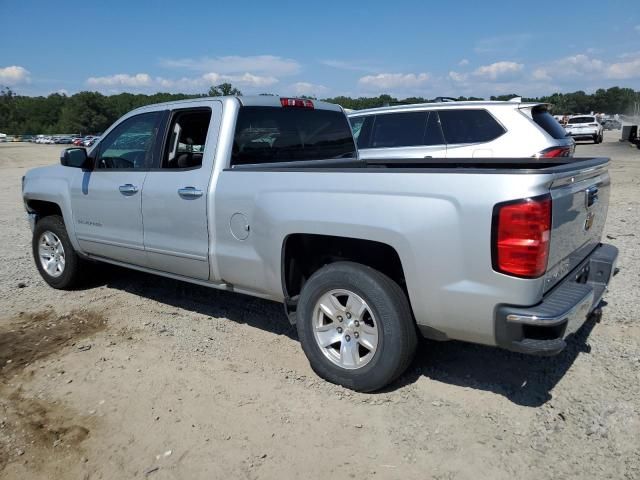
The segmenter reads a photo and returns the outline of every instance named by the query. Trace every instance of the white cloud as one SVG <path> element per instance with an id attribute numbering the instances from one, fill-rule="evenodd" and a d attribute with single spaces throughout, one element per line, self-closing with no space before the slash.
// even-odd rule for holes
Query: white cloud
<path id="1" fill-rule="evenodd" d="M 202 72 L 217 72 L 221 74 L 236 75 L 246 72 L 254 72 L 261 75 L 274 77 L 292 75 L 300 72 L 300 65 L 296 60 L 270 55 L 258 55 L 256 56 L 233 56 L 211 57 L 204 57 L 197 59 L 190 58 L 174 59 L 164 59 L 160 62 L 163 67 L 181 69 L 185 69 Z"/>
<path id="2" fill-rule="evenodd" d="M 587 73 L 599 72 L 603 70 L 604 64 L 601 60 L 595 59 L 583 54 L 577 54 L 579 55 L 570 56 L 560 60 L 561 61 L 556 62 L 559 70 L 571 75 L 581 75 Z"/>
<path id="3" fill-rule="evenodd" d="M 407 74 L 399 73 L 383 73 L 375 75 L 369 75 L 359 78 L 359 84 L 364 87 L 371 89 L 382 89 L 405 88 L 414 88 L 422 86 L 429 81 L 430 77 L 429 73 L 411 73 Z"/>
<path id="4" fill-rule="evenodd" d="M 543 68 L 537 68 L 533 71 L 532 76 L 533 80 L 543 81 L 551 81 L 552 79 L 547 69 Z"/>
<path id="5" fill-rule="evenodd" d="M 11 86 L 24 83 L 30 83 L 30 72 L 23 67 L 13 65 L 15 66 L 0 67 L 0 85 Z"/>
<path id="6" fill-rule="evenodd" d="M 205 74 L 200 78 L 209 85 L 220 84 L 218 83 L 229 82 L 239 86 L 260 87 L 269 86 L 278 82 L 277 78 L 269 76 L 260 76 L 249 73 L 245 73 L 241 75 L 225 75 L 213 72 Z"/>
<path id="7" fill-rule="evenodd" d="M 468 59 L 465 58 L 461 60 L 458 63 L 459 66 L 466 66 L 470 63 Z"/>
<path id="8" fill-rule="evenodd" d="M 606 72 L 606 77 L 612 79 L 620 80 L 634 78 L 640 78 L 640 57 L 628 61 L 607 65 Z"/>
<path id="9" fill-rule="evenodd" d="M 473 73 L 474 76 L 485 79 L 492 80 L 496 80 L 504 76 L 512 77 L 522 72 L 524 65 L 518 63 L 506 61 L 503 61 L 479 67 Z"/>
<path id="10" fill-rule="evenodd" d="M 302 95 L 317 96 L 324 93 L 328 90 L 325 86 L 319 84 L 315 84 L 308 82 L 296 82 L 289 87 L 291 91 L 297 95 Z"/>
<path id="11" fill-rule="evenodd" d="M 96 77 L 89 77 L 86 83 L 91 86 L 123 87 L 129 87 L 136 88 L 152 86 L 153 81 L 151 76 L 145 73 L 139 73 L 134 75 L 124 74 L 116 74 L 108 76 Z"/>
<path id="12" fill-rule="evenodd" d="M 468 74 L 466 73 L 461 73 L 454 71 L 450 71 L 448 74 L 448 78 L 458 83 L 465 82 L 468 78 Z"/>
<path id="13" fill-rule="evenodd" d="M 162 77 L 153 77 L 146 73 L 139 73 L 134 75 L 122 74 L 87 78 L 86 84 L 95 88 L 105 88 L 111 92 L 129 89 L 146 91 L 162 89 L 183 91 L 187 92 L 200 91 L 204 92 L 209 87 L 221 83 L 228 82 L 238 87 L 256 88 L 268 86 L 278 83 L 278 79 L 274 77 L 257 75 L 247 72 L 236 75 L 230 75 L 211 72 L 193 77 L 185 77 L 174 79 Z"/>

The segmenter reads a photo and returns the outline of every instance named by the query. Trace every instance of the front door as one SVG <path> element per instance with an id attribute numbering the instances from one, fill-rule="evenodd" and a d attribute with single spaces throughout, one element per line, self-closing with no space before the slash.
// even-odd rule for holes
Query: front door
<path id="1" fill-rule="evenodd" d="M 130 117 L 111 130 L 100 142 L 94 151 L 95 163 L 93 171 L 84 172 L 76 177 L 72 186 L 72 205 L 77 239 L 84 252 L 111 259 L 142 266 L 147 264 L 143 239 L 142 205 L 141 200 L 145 179 L 153 159 L 153 153 L 157 134 L 163 112 L 151 112 Z"/>
<path id="2" fill-rule="evenodd" d="M 209 201 L 208 194 L 222 110 L 220 102 L 207 102 L 201 106 L 194 105 L 188 109 L 173 110 L 166 136 L 165 149 L 156 168 L 148 173 L 142 194 L 142 211 L 144 219 L 144 243 L 150 267 L 161 271 L 203 280 L 209 279 L 209 247 L 210 243 L 207 214 Z"/>

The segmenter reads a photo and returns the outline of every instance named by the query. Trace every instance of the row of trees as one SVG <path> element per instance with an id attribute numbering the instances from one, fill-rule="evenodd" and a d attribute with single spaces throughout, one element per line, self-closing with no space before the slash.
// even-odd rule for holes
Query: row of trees
<path id="1" fill-rule="evenodd" d="M 49 133 L 74 133 L 85 134 L 102 132 L 119 117 L 132 109 L 149 104 L 206 96 L 231 95 L 242 95 L 240 91 L 227 82 L 210 88 L 206 95 L 197 95 L 158 93 L 151 95 L 124 93 L 106 96 L 96 92 L 82 92 L 69 96 L 58 94 L 52 94 L 46 97 L 33 97 L 17 95 L 8 88 L 0 88 L 0 132 L 15 135 Z M 547 102 L 554 105 L 554 113 L 560 114 L 583 113 L 592 111 L 610 113 L 630 113 L 636 103 L 640 101 L 640 92 L 627 88 L 613 87 L 608 89 L 600 89 L 591 95 L 581 91 L 564 94 L 560 93 L 538 98 L 527 98 L 523 100 Z M 345 108 L 354 109 L 372 108 L 399 103 L 422 103 L 430 100 L 416 96 L 400 100 L 387 94 L 376 97 L 363 97 L 355 98 L 340 96 L 324 100 L 339 104 Z M 517 94 L 490 97 L 491 100 L 508 100 Z M 477 97 L 459 97 L 458 100 L 482 100 Z"/>

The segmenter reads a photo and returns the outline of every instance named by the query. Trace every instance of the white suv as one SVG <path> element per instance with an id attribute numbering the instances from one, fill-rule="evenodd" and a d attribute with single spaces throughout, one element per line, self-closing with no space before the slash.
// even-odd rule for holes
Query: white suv
<path id="1" fill-rule="evenodd" d="M 567 133 L 573 138 L 577 140 L 582 140 L 586 139 L 591 140 L 597 144 L 602 142 L 604 128 L 595 116 L 591 115 L 574 115 L 568 119 L 568 121 L 565 127 Z"/>
<path id="2" fill-rule="evenodd" d="M 543 158 L 572 156 L 575 149 L 575 142 L 553 116 L 548 112 L 546 104 L 534 103 L 522 103 L 518 101 L 474 101 L 470 102 L 447 102 L 396 106 L 356 111 L 348 114 L 362 159 L 390 158 L 432 158 L 515 157 L 534 157 Z"/>

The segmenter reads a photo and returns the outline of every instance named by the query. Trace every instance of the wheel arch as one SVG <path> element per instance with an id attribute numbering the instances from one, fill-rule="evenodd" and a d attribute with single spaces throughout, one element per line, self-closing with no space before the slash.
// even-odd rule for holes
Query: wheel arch
<path id="1" fill-rule="evenodd" d="M 82 251 L 77 241 L 73 221 L 73 215 L 69 205 L 61 198 L 40 198 L 40 196 L 32 197 L 25 196 L 24 203 L 28 214 L 35 214 L 36 217 L 35 222 L 48 216 L 55 215 L 61 216 L 64 222 L 71 244 L 78 253 L 82 254 Z"/>
<path id="2" fill-rule="evenodd" d="M 25 203 L 28 212 L 37 215 L 37 221 L 47 216 L 58 215 L 64 218 L 64 216 L 61 207 L 57 203 L 50 201 L 34 199 L 26 200 Z"/>
<path id="3" fill-rule="evenodd" d="M 386 275 L 398 284 L 404 292 L 410 305 L 410 298 L 407 291 L 405 272 L 399 255 L 396 249 L 389 244 L 368 239 L 309 233 L 294 233 L 286 236 L 282 243 L 281 262 L 281 277 L 285 308 L 288 317 L 293 325 L 296 321 L 297 300 L 307 280 L 318 270 L 326 265 L 340 261 L 350 261 L 368 266 Z"/>

